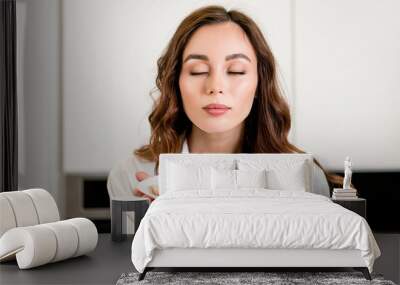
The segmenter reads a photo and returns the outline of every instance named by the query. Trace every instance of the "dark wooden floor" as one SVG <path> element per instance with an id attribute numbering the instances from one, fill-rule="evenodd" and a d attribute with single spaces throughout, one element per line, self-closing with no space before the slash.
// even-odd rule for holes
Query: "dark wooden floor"
<path id="1" fill-rule="evenodd" d="M 115 284 L 122 273 L 135 271 L 130 257 L 132 240 L 128 240 L 118 243 L 112 242 L 110 234 L 100 234 L 98 244 L 95 250 L 87 255 L 41 266 L 31 269 L 23 270 L 19 270 L 16 261 L 4 263 L 0 263 L 0 285 L 13 284 Z"/>

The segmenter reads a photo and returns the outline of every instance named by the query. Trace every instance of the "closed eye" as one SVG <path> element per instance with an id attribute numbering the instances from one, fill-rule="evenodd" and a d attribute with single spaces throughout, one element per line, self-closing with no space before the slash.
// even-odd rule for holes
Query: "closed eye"
<path id="1" fill-rule="evenodd" d="M 235 72 L 232 71 L 228 72 L 228 74 L 237 75 L 243 75 L 247 73 L 243 72 Z M 208 72 L 191 72 L 190 75 L 199 75 L 208 74 Z"/>
<path id="2" fill-rule="evenodd" d="M 208 72 L 190 72 L 190 75 L 199 75 L 208 74 Z"/>

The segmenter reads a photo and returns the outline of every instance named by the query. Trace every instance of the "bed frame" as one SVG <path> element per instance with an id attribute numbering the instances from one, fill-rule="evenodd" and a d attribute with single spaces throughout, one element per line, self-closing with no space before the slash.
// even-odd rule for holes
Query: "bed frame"
<path id="1" fill-rule="evenodd" d="M 328 269 L 338 271 L 337 268 L 352 268 L 356 270 L 361 271 L 366 279 L 372 280 L 365 262 L 362 258 L 360 250 L 340 249 L 342 250 L 324 249 L 276 249 L 234 248 L 167 248 L 165 249 L 156 249 L 152 259 L 144 270 L 139 276 L 139 280 L 143 280 L 148 271 L 156 269 L 162 269 L 171 268 L 184 270 L 198 268 L 208 271 L 216 271 L 221 268 L 228 269 L 235 271 L 249 271 L 271 269 L 275 270 L 284 268 L 289 270 L 305 269 L 309 271 Z M 308 192 L 313 192 L 312 186 L 313 162 L 311 154 L 214 154 L 175 154 L 168 153 L 160 155 L 160 162 L 159 169 L 160 173 L 158 182 L 160 194 L 165 193 L 164 185 L 166 185 L 167 161 L 174 161 L 185 160 L 195 164 L 207 162 L 208 164 L 212 165 L 220 160 L 231 161 L 242 158 L 259 160 L 272 161 L 279 159 L 291 160 L 296 161 L 301 160 L 306 162 L 309 167 L 307 172 Z"/>
<path id="2" fill-rule="evenodd" d="M 274 249 L 234 248 L 209 248 L 205 249 L 195 248 L 170 248 L 168 249 L 156 249 L 153 258 L 144 270 L 139 276 L 139 281 L 144 279 L 147 272 L 156 269 L 178 269 L 178 271 L 211 271 L 236 271 L 240 272 L 247 271 L 299 271 L 333 271 L 348 271 L 349 267 L 362 272 L 367 281 L 372 279 L 359 250 L 308 249 Z"/>

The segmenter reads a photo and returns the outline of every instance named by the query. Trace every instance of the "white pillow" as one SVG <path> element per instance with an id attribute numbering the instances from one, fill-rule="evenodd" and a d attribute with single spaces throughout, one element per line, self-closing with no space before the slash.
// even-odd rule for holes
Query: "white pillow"
<path id="1" fill-rule="evenodd" d="M 218 169 L 214 167 L 212 169 L 212 173 L 213 189 L 216 190 L 221 189 L 225 189 L 236 190 L 236 184 L 237 186 L 236 179 L 236 170 L 230 169 Z"/>
<path id="2" fill-rule="evenodd" d="M 239 170 L 223 169 L 219 169 L 213 168 L 212 173 L 213 189 L 216 190 L 221 189 L 225 189 L 236 190 L 242 188 L 267 188 L 267 178 L 265 169 L 261 170 Z"/>
<path id="3" fill-rule="evenodd" d="M 268 188 L 267 179 L 267 173 L 266 169 L 261 169 L 263 170 L 236 170 L 237 176 L 237 187 L 240 188 Z"/>
<path id="4" fill-rule="evenodd" d="M 276 156 L 275 158 L 267 159 L 240 159 L 238 162 L 238 168 L 241 170 L 255 170 L 266 169 L 267 188 L 273 190 L 281 190 L 304 191 L 311 191 L 312 187 L 311 182 L 311 172 L 309 160 L 299 157 L 290 157 L 282 153 L 282 157 Z"/>
<path id="5" fill-rule="evenodd" d="M 306 162 L 302 162 L 294 164 L 289 168 L 279 169 L 272 169 L 268 170 L 267 175 L 268 187 L 269 189 L 278 190 L 304 191 L 306 191 L 308 183 L 307 178 L 307 166 Z"/>
<path id="6" fill-rule="evenodd" d="M 236 159 L 221 159 L 223 158 L 219 159 L 207 160 L 207 165 L 209 165 L 216 169 L 218 169 L 223 170 L 221 169 L 228 170 L 226 169 L 232 170 L 237 169 L 237 163 Z"/>
<path id="7" fill-rule="evenodd" d="M 167 174 L 166 185 L 167 191 L 182 191 L 190 189 L 211 189 L 212 185 L 211 180 L 211 166 L 199 166 L 179 164 L 171 162 L 168 162 L 167 169 Z"/>

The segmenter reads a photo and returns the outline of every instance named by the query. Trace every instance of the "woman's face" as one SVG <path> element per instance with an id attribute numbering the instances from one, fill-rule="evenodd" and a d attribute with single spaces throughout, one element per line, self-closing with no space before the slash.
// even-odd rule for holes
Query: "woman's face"
<path id="1" fill-rule="evenodd" d="M 179 84 L 185 112 L 193 124 L 206 133 L 214 133 L 225 132 L 241 126 L 251 109 L 257 86 L 257 60 L 253 48 L 244 31 L 236 24 L 232 22 L 207 25 L 200 28 L 193 34 L 183 52 L 182 67 L 179 79 Z M 216 106 L 209 104 L 222 104 Z"/>

